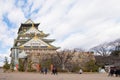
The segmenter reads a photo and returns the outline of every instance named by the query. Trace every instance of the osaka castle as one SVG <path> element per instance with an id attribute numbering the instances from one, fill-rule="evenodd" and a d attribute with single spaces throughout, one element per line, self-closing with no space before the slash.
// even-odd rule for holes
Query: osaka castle
<path id="1" fill-rule="evenodd" d="M 34 65 L 35 68 L 35 65 L 40 64 L 40 63 L 42 59 L 43 58 L 47 58 L 49 57 L 45 55 L 48 55 L 55 54 L 57 49 L 60 47 L 56 47 L 51 44 L 54 40 L 55 42 L 55 39 L 47 39 L 46 37 L 50 35 L 48 34 L 46 34 L 42 31 L 38 29 L 38 25 L 39 27 L 40 23 L 35 23 L 30 19 L 28 20 L 24 23 L 21 24 L 18 30 L 18 34 L 17 32 L 18 35 L 16 39 L 14 39 L 14 43 L 12 48 L 11 49 L 11 54 L 10 54 L 12 66 L 17 70 L 19 66 L 20 65 L 21 65 L 20 61 L 19 60 L 23 61 L 22 62 L 22 64 L 26 69 L 27 67 L 29 62 L 32 63 L 32 67 Z"/>

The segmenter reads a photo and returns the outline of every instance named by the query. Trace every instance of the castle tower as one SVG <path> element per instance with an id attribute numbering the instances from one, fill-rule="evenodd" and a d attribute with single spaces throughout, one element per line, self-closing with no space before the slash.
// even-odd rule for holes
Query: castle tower
<path id="1" fill-rule="evenodd" d="M 46 39 L 46 37 L 50 34 L 46 34 L 42 31 L 38 30 L 38 27 L 40 23 L 35 23 L 31 20 L 30 19 L 26 21 L 27 22 L 21 24 L 20 27 L 18 31 L 18 35 L 16 39 L 14 40 L 14 44 L 12 48 L 11 49 L 11 56 L 10 54 L 11 59 L 11 63 L 13 63 L 15 68 L 17 66 L 19 65 L 19 58 L 25 59 L 27 58 L 31 59 L 32 63 L 39 63 L 40 58 L 42 54 L 54 54 L 58 48 L 59 47 L 56 47 L 50 44 L 54 41 L 56 40 L 52 39 Z"/>

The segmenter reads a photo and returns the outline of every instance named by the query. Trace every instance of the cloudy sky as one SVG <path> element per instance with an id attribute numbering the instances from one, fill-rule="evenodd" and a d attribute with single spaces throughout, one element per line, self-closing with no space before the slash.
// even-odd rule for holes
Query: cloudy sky
<path id="1" fill-rule="evenodd" d="M 63 49 L 70 48 L 81 48 L 88 49 L 99 44 L 110 41 L 120 38 L 120 0 L 0 0 L 0 65 L 2 65 L 3 64 L 4 56 L 9 56 L 10 52 L 10 49 L 13 45 L 14 40 L 17 36 L 17 32 L 19 27 L 21 23 L 24 23 L 27 19 L 31 19 L 36 23 L 40 22 L 39 29 L 39 30 L 43 30 L 45 33 L 49 33 L 50 34 L 49 38 L 53 39 L 57 39 L 56 40 L 53 44 Z"/>

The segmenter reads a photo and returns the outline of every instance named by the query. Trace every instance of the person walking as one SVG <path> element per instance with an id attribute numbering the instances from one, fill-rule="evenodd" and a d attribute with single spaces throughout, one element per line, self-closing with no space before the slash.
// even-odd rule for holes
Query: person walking
<path id="1" fill-rule="evenodd" d="M 46 75 L 48 71 L 46 67 L 45 67 L 44 72 Z"/>
<path id="2" fill-rule="evenodd" d="M 83 70 L 81 68 L 79 71 L 79 74 L 82 74 L 83 72 Z"/>
<path id="3" fill-rule="evenodd" d="M 56 67 L 55 66 L 55 71 L 54 71 L 57 76 L 57 74 L 58 72 Z"/>
<path id="4" fill-rule="evenodd" d="M 42 67 L 40 70 L 42 74 L 44 73 L 44 69 Z"/>
<path id="5" fill-rule="evenodd" d="M 113 76 L 115 74 L 115 70 L 112 68 L 110 68 L 110 71 L 108 76 Z"/>

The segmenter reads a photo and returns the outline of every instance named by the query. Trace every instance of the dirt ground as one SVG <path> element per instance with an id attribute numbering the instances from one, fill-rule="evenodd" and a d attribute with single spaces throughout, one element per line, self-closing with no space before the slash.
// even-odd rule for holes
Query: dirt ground
<path id="1" fill-rule="evenodd" d="M 0 72 L 0 80 L 120 80 L 120 77 L 110 77 L 106 76 L 109 74 L 105 73 L 86 73 L 80 74 L 66 73 L 58 73 L 58 75 L 54 75 L 49 73 L 45 75 L 46 74 L 34 73 L 20 72 L 14 72 L 4 73 Z"/>

